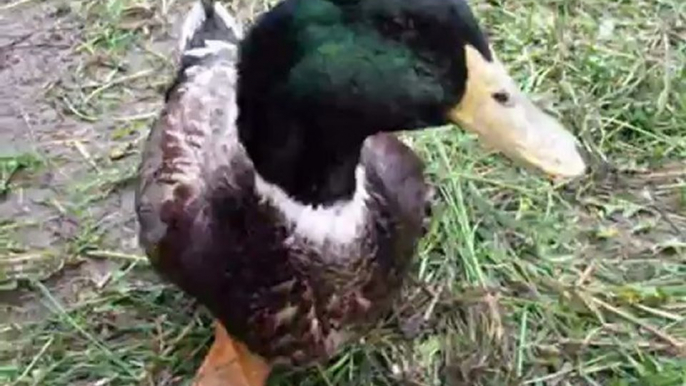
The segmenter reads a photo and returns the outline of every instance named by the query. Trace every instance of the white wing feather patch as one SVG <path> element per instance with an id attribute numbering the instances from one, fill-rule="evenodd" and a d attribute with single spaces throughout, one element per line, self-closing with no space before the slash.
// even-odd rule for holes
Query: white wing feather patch
<path id="1" fill-rule="evenodd" d="M 186 49 L 187 45 L 195 33 L 206 19 L 206 14 L 201 1 L 195 2 L 187 15 L 183 23 L 181 33 L 181 37 L 179 41 L 179 51 L 182 52 Z"/>
<path id="2" fill-rule="evenodd" d="M 183 56 L 190 56 L 199 58 L 218 53 L 222 50 L 228 50 L 232 52 L 237 53 L 237 45 L 223 41 L 215 40 L 205 40 L 205 47 L 192 48 L 183 52 Z"/>
<path id="3" fill-rule="evenodd" d="M 227 9 L 218 2 L 215 2 L 214 9 L 215 7 L 215 14 L 221 18 L 225 25 L 229 27 L 233 32 L 236 37 L 240 40 L 243 39 L 243 28 L 236 18 L 235 18 L 229 13 Z"/>

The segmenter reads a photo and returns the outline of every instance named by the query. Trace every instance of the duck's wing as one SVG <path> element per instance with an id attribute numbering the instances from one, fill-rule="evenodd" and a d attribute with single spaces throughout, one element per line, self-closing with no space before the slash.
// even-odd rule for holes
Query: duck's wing
<path id="1" fill-rule="evenodd" d="M 425 224 L 430 219 L 433 194 L 433 188 L 426 182 L 424 174 L 424 164 L 417 154 L 392 133 L 380 133 L 369 137 L 365 140 L 361 154 L 361 161 L 366 171 L 368 190 L 373 191 L 378 198 L 375 204 L 384 207 L 374 210 L 378 213 L 388 213 L 389 218 L 384 220 L 395 224 L 392 232 L 388 233 L 387 240 L 407 245 L 402 246 L 394 245 L 394 250 L 400 247 L 404 252 L 398 254 L 404 256 L 414 253 L 415 243 L 425 230 Z M 385 241 L 379 238 L 379 243 Z"/>
<path id="2" fill-rule="evenodd" d="M 235 124 L 237 109 L 235 101 L 236 71 L 235 66 L 238 53 L 238 43 L 243 33 L 240 24 L 217 2 L 204 0 L 196 2 L 186 18 L 181 32 L 179 69 L 177 77 L 167 93 L 163 111 L 151 130 L 143 151 L 139 174 L 139 184 L 136 196 L 136 210 L 140 226 L 140 242 L 150 257 L 154 259 L 156 246 L 165 235 L 170 224 L 184 216 L 194 216 L 186 209 L 190 204 L 201 202 L 216 187 L 208 186 L 217 182 L 239 189 L 233 179 L 238 178 L 248 166 L 242 161 L 247 159 L 238 141 Z"/>

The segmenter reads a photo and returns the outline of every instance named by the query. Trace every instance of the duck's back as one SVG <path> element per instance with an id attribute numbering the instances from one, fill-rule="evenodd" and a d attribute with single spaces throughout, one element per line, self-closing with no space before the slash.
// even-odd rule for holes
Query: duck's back
<path id="1" fill-rule="evenodd" d="M 192 206 L 199 200 L 203 199 L 214 187 L 207 184 L 223 184 L 231 189 L 226 193 L 239 195 L 249 189 L 240 185 L 251 182 L 252 167 L 239 144 L 234 124 L 237 115 L 236 98 L 236 75 L 235 64 L 238 53 L 238 42 L 242 35 L 241 29 L 230 16 L 224 25 L 234 25 L 235 29 L 220 29 L 222 34 L 211 40 L 200 39 L 197 29 L 209 16 L 217 18 L 222 17 L 212 10 L 211 14 L 198 2 L 190 12 L 184 24 L 180 44 L 181 55 L 177 77 L 167 92 L 163 111 L 153 126 L 144 147 L 139 174 L 140 181 L 136 204 L 141 226 L 141 242 L 146 250 L 154 255 L 156 246 L 167 232 L 169 226 L 164 219 L 172 219 L 180 214 L 200 210 Z M 207 35 L 213 30 L 208 28 Z"/>
<path id="2" fill-rule="evenodd" d="M 237 117 L 236 94 L 238 43 L 243 34 L 240 25 L 220 6 L 215 6 L 212 1 L 198 1 L 189 12 L 183 25 L 179 48 L 180 56 L 176 78 L 166 93 L 164 108 L 152 128 L 143 149 L 136 200 L 136 211 L 140 227 L 139 236 L 140 242 L 155 269 L 173 283 L 204 303 L 215 294 L 220 281 L 216 279 L 216 272 L 221 271 L 212 248 L 216 248 L 218 233 L 217 222 L 230 226 L 232 221 L 244 222 L 249 211 L 256 207 L 253 167 L 238 139 L 235 123 Z M 237 239 L 245 226 L 232 226 L 234 231 L 222 236 L 235 239 L 222 245 L 226 260 L 231 260 L 245 245 Z"/>
<path id="3" fill-rule="evenodd" d="M 368 138 L 362 149 L 358 180 L 360 193 L 350 203 L 322 214 L 315 209 L 298 212 L 303 221 L 293 221 L 293 205 L 256 174 L 251 161 L 239 141 L 236 126 L 236 75 L 237 45 L 243 31 L 221 6 L 203 6 L 197 3 L 183 27 L 181 67 L 175 83 L 168 92 L 164 110 L 152 129 L 143 153 L 137 201 L 141 243 L 156 270 L 207 307 L 225 326 L 229 333 L 269 360 L 301 365 L 332 354 L 348 333 L 386 310 L 397 293 L 421 232 L 427 193 L 420 160 L 392 135 L 382 134 Z"/>

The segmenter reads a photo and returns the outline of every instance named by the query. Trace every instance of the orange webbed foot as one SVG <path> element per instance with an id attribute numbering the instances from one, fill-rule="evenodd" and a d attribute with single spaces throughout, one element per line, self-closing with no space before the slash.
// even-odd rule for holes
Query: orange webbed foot
<path id="1" fill-rule="evenodd" d="M 250 352 L 245 345 L 231 337 L 219 321 L 215 321 L 215 340 L 196 375 L 193 386 L 264 386 L 269 375 L 271 368 L 264 359 Z"/>

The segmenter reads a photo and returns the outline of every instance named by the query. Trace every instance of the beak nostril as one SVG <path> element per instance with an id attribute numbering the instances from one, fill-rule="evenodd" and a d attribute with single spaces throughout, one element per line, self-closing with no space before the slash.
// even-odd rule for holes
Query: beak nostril
<path id="1" fill-rule="evenodd" d="M 510 103 L 511 99 L 510 95 L 508 92 L 504 91 L 499 91 L 492 94 L 492 98 L 496 101 L 502 105 L 507 105 Z"/>

